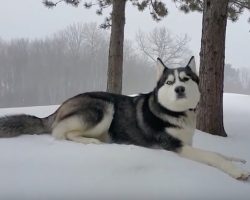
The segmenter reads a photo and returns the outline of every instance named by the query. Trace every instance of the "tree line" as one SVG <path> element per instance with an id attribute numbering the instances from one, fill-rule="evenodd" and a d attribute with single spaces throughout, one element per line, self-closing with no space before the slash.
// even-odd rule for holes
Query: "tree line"
<path id="1" fill-rule="evenodd" d="M 74 24 L 48 38 L 32 40 L 22 38 L 9 41 L 0 40 L 0 95 L 1 99 L 0 103 L 0 107 L 24 106 L 39 105 L 58 104 L 67 98 L 82 92 L 97 90 L 102 91 L 106 90 L 108 58 L 108 45 L 109 41 L 107 32 L 100 29 L 95 23 L 83 24 Z M 149 61 L 138 55 L 133 48 L 131 42 L 125 40 L 124 52 L 125 50 L 124 63 L 124 86 L 123 93 L 128 94 L 149 91 L 153 85 L 154 77 L 154 71 Z"/>
<path id="2" fill-rule="evenodd" d="M 224 76 L 224 92 L 233 93 L 245 94 L 250 95 L 250 66 L 243 68 L 238 69 L 234 68 L 231 64 L 227 64 L 225 65 Z"/>
<path id="3" fill-rule="evenodd" d="M 49 37 L 42 39 L 31 40 L 22 38 L 8 41 L 0 40 L 0 95 L 1 99 L 0 103 L 0 107 L 10 107 L 21 106 L 42 105 L 59 104 L 66 99 L 79 93 L 96 90 L 105 91 L 106 89 L 108 62 L 108 49 L 109 41 L 108 32 L 99 28 L 96 23 L 79 23 L 73 24 Z M 190 40 L 188 36 L 178 36 L 173 34 L 164 27 L 154 29 L 150 32 L 146 33 L 139 31 L 135 38 L 137 42 L 133 41 L 125 40 L 124 47 L 124 59 L 123 94 L 132 94 L 150 91 L 154 87 L 155 81 L 155 67 L 154 59 L 160 56 L 168 66 L 174 67 L 183 65 L 192 53 L 187 47 Z M 226 65 L 225 70 L 225 91 L 247 94 L 250 94 L 250 73 L 246 70 L 236 70 L 230 65 Z"/>

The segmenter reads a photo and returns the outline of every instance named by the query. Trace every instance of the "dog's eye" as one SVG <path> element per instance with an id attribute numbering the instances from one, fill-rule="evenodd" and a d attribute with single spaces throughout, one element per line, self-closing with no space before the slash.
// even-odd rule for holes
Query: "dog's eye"
<path id="1" fill-rule="evenodd" d="M 175 82 L 171 81 L 167 81 L 166 83 L 167 85 L 171 85 Z"/>
<path id="2" fill-rule="evenodd" d="M 184 82 L 188 81 L 190 79 L 187 77 L 185 77 L 181 80 Z"/>

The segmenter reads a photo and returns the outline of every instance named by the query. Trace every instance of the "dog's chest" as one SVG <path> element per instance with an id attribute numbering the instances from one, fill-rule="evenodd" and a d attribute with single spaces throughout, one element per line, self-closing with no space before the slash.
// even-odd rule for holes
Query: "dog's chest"
<path id="1" fill-rule="evenodd" d="M 196 125 L 196 116 L 195 112 L 191 111 L 186 112 L 186 116 L 178 118 L 171 118 L 167 119 L 173 124 L 177 126 L 174 128 L 165 128 L 166 133 L 167 133 L 181 140 L 183 143 L 188 145 L 192 145 L 192 141 Z"/>

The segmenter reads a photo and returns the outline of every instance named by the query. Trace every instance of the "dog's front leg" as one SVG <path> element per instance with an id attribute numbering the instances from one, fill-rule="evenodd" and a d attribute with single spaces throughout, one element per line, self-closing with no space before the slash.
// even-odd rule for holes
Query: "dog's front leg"
<path id="1" fill-rule="evenodd" d="M 234 178 L 241 180 L 246 180 L 250 177 L 250 173 L 236 167 L 232 162 L 227 159 L 224 158 L 227 156 L 223 156 L 219 154 L 212 152 L 203 150 L 189 146 L 185 146 L 181 147 L 178 152 L 179 155 L 185 158 L 186 158 L 202 163 L 215 167 L 223 171 L 228 174 Z"/>
<path id="2" fill-rule="evenodd" d="M 245 164 L 247 161 L 243 159 L 235 157 L 227 156 L 224 155 L 219 153 L 215 153 L 217 154 L 225 159 L 229 161 L 237 162 L 241 162 L 241 163 Z"/>

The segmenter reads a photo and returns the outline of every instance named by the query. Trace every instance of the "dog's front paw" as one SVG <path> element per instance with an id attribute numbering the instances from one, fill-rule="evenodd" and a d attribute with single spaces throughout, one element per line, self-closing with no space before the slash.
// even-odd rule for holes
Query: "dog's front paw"
<path id="1" fill-rule="evenodd" d="M 241 159 L 238 161 L 244 164 L 248 163 L 247 162 L 246 160 L 242 159 Z"/>
<path id="2" fill-rule="evenodd" d="M 243 159 L 239 158 L 231 157 L 231 161 L 238 162 L 242 162 L 240 163 L 246 164 L 247 161 Z"/>
<path id="3" fill-rule="evenodd" d="M 230 175 L 234 178 L 238 180 L 244 180 L 244 181 L 248 180 L 249 177 L 250 179 L 250 172 L 248 172 L 243 170 L 237 169 L 237 170 L 232 171 L 234 172 L 230 172 Z"/>

